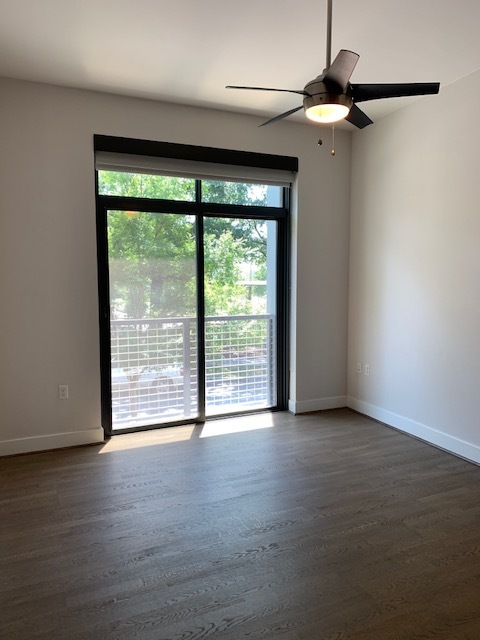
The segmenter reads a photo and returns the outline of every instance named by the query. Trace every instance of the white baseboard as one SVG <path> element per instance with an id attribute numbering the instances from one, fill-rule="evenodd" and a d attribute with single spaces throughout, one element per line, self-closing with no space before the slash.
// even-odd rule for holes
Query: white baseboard
<path id="1" fill-rule="evenodd" d="M 432 427 L 415 421 L 377 406 L 352 397 L 348 397 L 348 407 L 415 437 L 467 460 L 480 464 L 480 447 L 440 431 Z"/>
<path id="2" fill-rule="evenodd" d="M 89 444 L 104 442 L 104 431 L 100 428 L 88 430 L 23 438 L 11 440 L 0 441 L 0 456 L 4 456 L 42 451 Z"/>
<path id="3" fill-rule="evenodd" d="M 313 411 L 326 410 L 347 407 L 347 396 L 338 396 L 336 397 L 330 397 L 296 402 L 296 401 L 289 400 L 288 407 L 289 411 L 294 414 L 308 413 Z"/>

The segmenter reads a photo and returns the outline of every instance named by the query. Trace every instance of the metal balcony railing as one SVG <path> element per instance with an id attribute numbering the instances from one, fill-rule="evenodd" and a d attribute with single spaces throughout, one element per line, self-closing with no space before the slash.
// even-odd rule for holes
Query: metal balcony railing
<path id="1" fill-rule="evenodd" d="M 197 414 L 197 370 L 197 324 L 195 318 L 150 318 L 152 319 L 111 320 L 112 390 L 113 427 L 138 426 L 192 417 Z M 273 315 L 210 316 L 205 319 L 205 354 L 206 414 L 211 415 L 272 406 L 276 403 L 275 320 Z"/>

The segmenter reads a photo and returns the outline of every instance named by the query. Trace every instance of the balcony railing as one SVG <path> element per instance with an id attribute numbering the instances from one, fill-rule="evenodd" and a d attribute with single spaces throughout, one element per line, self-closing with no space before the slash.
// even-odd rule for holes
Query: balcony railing
<path id="1" fill-rule="evenodd" d="M 197 348 L 197 323 L 195 318 L 149 318 L 151 319 L 111 320 L 112 390 L 113 428 L 166 422 L 196 416 L 198 407 L 197 379 L 198 375 Z M 206 414 L 211 415 L 272 406 L 276 403 L 275 320 L 273 315 L 210 316 L 205 319 L 205 354 Z"/>

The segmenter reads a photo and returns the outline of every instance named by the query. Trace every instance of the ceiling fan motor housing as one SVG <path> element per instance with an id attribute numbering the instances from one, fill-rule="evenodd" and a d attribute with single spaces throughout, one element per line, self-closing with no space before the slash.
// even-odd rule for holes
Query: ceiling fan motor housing
<path id="1" fill-rule="evenodd" d="M 310 108 L 318 105 L 327 104 L 336 104 L 343 105 L 349 109 L 351 108 L 353 101 L 352 97 L 340 91 L 336 92 L 332 90 L 331 86 L 329 87 L 322 81 L 317 78 L 310 82 L 305 86 L 304 90 L 308 95 L 304 97 L 303 103 L 305 111 Z"/>

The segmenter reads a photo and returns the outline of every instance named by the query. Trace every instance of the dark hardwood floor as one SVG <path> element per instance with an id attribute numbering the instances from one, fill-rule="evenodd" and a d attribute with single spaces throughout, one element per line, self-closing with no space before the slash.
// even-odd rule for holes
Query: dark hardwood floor
<path id="1" fill-rule="evenodd" d="M 5 639 L 128 640 L 278 639 L 283 640 L 404 640 L 419 639 L 478 640 L 480 636 L 480 468 L 345 409 L 295 417 L 286 413 L 209 423 L 205 429 L 188 427 L 115 437 L 104 445 L 0 459 L 0 637 Z M 247 426 L 247 431 L 202 437 L 226 427 Z"/>

